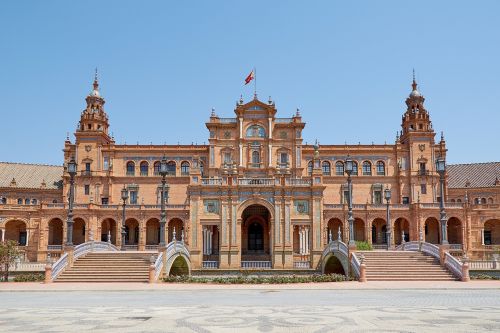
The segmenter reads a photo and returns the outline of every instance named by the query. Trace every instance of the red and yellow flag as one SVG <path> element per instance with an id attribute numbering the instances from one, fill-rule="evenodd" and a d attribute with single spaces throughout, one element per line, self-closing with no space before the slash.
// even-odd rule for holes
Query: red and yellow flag
<path id="1" fill-rule="evenodd" d="M 245 85 L 246 85 L 252 81 L 255 77 L 255 74 L 253 69 L 247 77 L 246 77 L 245 81 Z"/>

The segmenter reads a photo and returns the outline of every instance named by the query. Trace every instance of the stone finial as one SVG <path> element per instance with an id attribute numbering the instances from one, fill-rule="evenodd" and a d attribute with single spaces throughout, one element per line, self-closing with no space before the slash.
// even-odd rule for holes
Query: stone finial
<path id="1" fill-rule="evenodd" d="M 109 229 L 108 231 L 107 238 L 107 242 L 110 243 L 111 243 L 111 233 Z"/>
<path id="2" fill-rule="evenodd" d="M 494 184 L 496 186 L 500 186 L 500 181 L 498 177 L 498 175 L 495 179 Z"/>
<path id="3" fill-rule="evenodd" d="M 211 113 L 211 117 L 210 115 L 211 118 L 216 117 L 215 110 L 214 106 L 213 108 L 212 106 Z"/>
<path id="4" fill-rule="evenodd" d="M 43 179 L 41 183 L 40 189 L 41 188 L 43 189 L 46 188 L 46 183 L 44 179 Z"/>
<path id="5" fill-rule="evenodd" d="M 298 108 L 296 108 L 296 112 L 295 116 L 297 117 L 301 117 L 300 109 Z"/>
<path id="6" fill-rule="evenodd" d="M 328 237 L 329 235 L 329 243 L 333 241 L 332 232 L 330 228 L 329 233 Z"/>
<path id="7" fill-rule="evenodd" d="M 469 179 L 467 179 L 465 183 L 465 187 L 470 187 L 471 185 L 471 183 Z"/>
<path id="8" fill-rule="evenodd" d="M 242 105 L 244 101 L 243 100 L 242 94 L 241 96 L 240 94 L 239 105 Z"/>
<path id="9" fill-rule="evenodd" d="M 173 241 L 176 241 L 176 232 L 175 227 L 173 227 L 173 231 L 172 235 L 173 237 Z"/>
<path id="10" fill-rule="evenodd" d="M 270 105 L 272 105 L 272 101 L 273 103 L 271 96 L 269 96 L 268 103 Z"/>
<path id="11" fill-rule="evenodd" d="M 10 187 L 16 187 L 17 186 L 17 182 L 16 182 L 15 178 L 12 178 L 11 182 L 10 183 Z"/>
<path id="12" fill-rule="evenodd" d="M 340 242 L 342 239 L 341 228 L 339 225 L 338 230 L 338 241 Z"/>

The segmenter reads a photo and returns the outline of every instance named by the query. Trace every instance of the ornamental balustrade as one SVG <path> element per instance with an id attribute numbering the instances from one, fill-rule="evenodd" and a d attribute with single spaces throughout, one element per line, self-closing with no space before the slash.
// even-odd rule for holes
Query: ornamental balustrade
<path id="1" fill-rule="evenodd" d="M 43 272 L 45 268 L 46 263 L 34 262 L 20 262 L 9 265 L 9 271 L 14 272 Z"/>
<path id="2" fill-rule="evenodd" d="M 164 253 L 162 252 L 160 252 L 154 264 L 155 270 L 155 274 L 154 274 L 156 282 L 159 278 L 163 267 L 163 257 Z"/>
<path id="3" fill-rule="evenodd" d="M 218 118 L 219 122 L 222 123 L 237 123 L 237 119 L 235 118 Z"/>
<path id="4" fill-rule="evenodd" d="M 137 251 L 138 249 L 138 245 L 136 244 L 126 244 L 128 245 L 124 245 L 125 251 Z"/>
<path id="5" fill-rule="evenodd" d="M 293 266 L 297 269 L 310 269 L 310 261 L 294 261 Z"/>
<path id="6" fill-rule="evenodd" d="M 421 251 L 434 257 L 438 259 L 439 261 L 440 257 L 439 247 L 434 244 L 429 243 L 425 242 L 422 242 Z"/>
<path id="7" fill-rule="evenodd" d="M 241 267 L 245 269 L 271 269 L 272 264 L 271 261 L 241 261 Z"/>
<path id="8" fill-rule="evenodd" d="M 351 260 L 351 264 L 352 270 L 356 278 L 359 278 L 360 276 L 360 266 L 361 264 L 359 259 L 356 254 L 357 253 L 352 253 Z"/>
<path id="9" fill-rule="evenodd" d="M 416 241 L 409 241 L 411 242 L 406 242 L 401 244 L 396 247 L 396 250 L 407 251 L 418 251 L 419 249 L 420 242 Z"/>
<path id="10" fill-rule="evenodd" d="M 344 205 L 342 204 L 325 204 L 323 205 L 325 209 L 343 209 Z"/>
<path id="11" fill-rule="evenodd" d="M 149 244 L 145 245 L 145 249 L 148 251 L 153 250 L 158 250 L 158 245 L 147 245 Z"/>
<path id="12" fill-rule="evenodd" d="M 338 240 L 336 240 L 329 242 L 329 243 L 323 252 L 323 258 L 327 256 L 329 254 L 327 253 L 336 252 L 340 252 L 343 256 L 348 257 L 348 248 L 347 244 L 343 242 Z"/>
<path id="13" fill-rule="evenodd" d="M 218 185 L 222 185 L 223 181 L 221 178 L 202 178 L 201 181 L 201 185 Z"/>
<path id="14" fill-rule="evenodd" d="M 463 244 L 449 244 L 450 250 L 460 251 L 463 250 Z"/>
<path id="15" fill-rule="evenodd" d="M 285 184 L 289 186 L 309 186 L 313 183 L 312 182 L 310 179 L 292 178 L 288 178 L 286 179 L 285 180 Z"/>
<path id="16" fill-rule="evenodd" d="M 445 265 L 457 278 L 462 279 L 463 275 L 463 263 L 460 262 L 448 252 L 445 252 L 445 258 L 444 263 Z"/>
<path id="17" fill-rule="evenodd" d="M 217 269 L 219 266 L 219 262 L 217 261 L 202 261 L 202 268 L 205 269 Z"/>
<path id="18" fill-rule="evenodd" d="M 288 123 L 293 122 L 293 118 L 275 118 L 275 123 Z"/>
<path id="19" fill-rule="evenodd" d="M 500 262 L 492 260 L 468 260 L 469 268 L 471 270 L 500 270 Z"/>
<path id="20" fill-rule="evenodd" d="M 275 183 L 273 178 L 241 178 L 239 179 L 238 180 L 238 185 L 243 186 L 273 186 Z"/>

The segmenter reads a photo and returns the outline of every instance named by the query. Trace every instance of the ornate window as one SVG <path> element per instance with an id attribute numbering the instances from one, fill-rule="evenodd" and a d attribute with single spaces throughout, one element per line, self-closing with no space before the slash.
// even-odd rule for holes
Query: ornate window
<path id="1" fill-rule="evenodd" d="M 199 165 L 200 171 L 202 178 L 204 175 L 204 166 L 203 162 L 200 161 Z"/>
<path id="2" fill-rule="evenodd" d="M 148 176 L 148 170 L 149 166 L 147 162 L 145 161 L 144 161 L 140 163 L 140 175 L 143 176 Z"/>
<path id="3" fill-rule="evenodd" d="M 30 200 L 31 199 L 27 198 L 25 200 L 25 205 L 29 205 L 30 204 Z"/>
<path id="4" fill-rule="evenodd" d="M 355 161 L 353 161 L 353 168 L 352 175 L 358 175 L 358 163 Z"/>
<path id="5" fill-rule="evenodd" d="M 376 164 L 376 171 L 378 176 L 385 176 L 385 163 L 382 161 L 378 161 Z"/>
<path id="6" fill-rule="evenodd" d="M 369 161 L 364 161 L 362 165 L 362 174 L 364 175 L 368 175 L 368 176 L 372 175 L 371 164 Z"/>
<path id="7" fill-rule="evenodd" d="M 154 161 L 153 167 L 154 175 L 160 175 L 160 169 L 161 165 L 160 161 L 156 161 L 155 163 Z"/>
<path id="8" fill-rule="evenodd" d="M 169 161 L 167 164 L 167 175 L 170 176 L 175 176 L 176 174 L 176 163 L 173 161 Z"/>
<path id="9" fill-rule="evenodd" d="M 331 174 L 331 167 L 330 162 L 326 161 L 323 161 L 322 164 L 322 171 L 323 175 L 328 176 L 332 175 Z"/>
<path id="10" fill-rule="evenodd" d="M 254 167 L 258 167 L 260 163 L 260 153 L 257 151 L 253 151 L 252 154 L 252 163 Z"/>
<path id="11" fill-rule="evenodd" d="M 249 127 L 248 128 L 246 132 L 246 137 L 259 137 L 264 138 L 265 136 L 265 129 L 261 126 L 257 125 L 253 125 Z"/>
<path id="12" fill-rule="evenodd" d="M 181 175 L 186 176 L 188 176 L 189 175 L 190 167 L 189 163 L 186 161 L 185 161 L 181 163 Z"/>
<path id="13" fill-rule="evenodd" d="M 18 205 L 22 205 L 23 203 L 23 199 L 22 198 L 18 198 L 17 203 Z"/>
<path id="14" fill-rule="evenodd" d="M 343 176 L 344 174 L 344 166 L 343 162 L 339 161 L 337 161 L 335 165 L 336 169 L 336 175 L 339 176 Z"/>
<path id="15" fill-rule="evenodd" d="M 309 176 L 311 176 L 313 171 L 313 162 L 311 161 L 309 161 L 307 167 L 307 171 Z"/>
<path id="16" fill-rule="evenodd" d="M 135 163 L 131 161 L 128 161 L 126 165 L 126 175 L 129 176 L 134 176 L 135 174 Z"/>

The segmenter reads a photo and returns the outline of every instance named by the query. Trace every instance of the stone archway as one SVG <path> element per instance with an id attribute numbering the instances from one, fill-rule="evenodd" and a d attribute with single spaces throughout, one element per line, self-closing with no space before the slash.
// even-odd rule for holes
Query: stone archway
<path id="1" fill-rule="evenodd" d="M 343 224 L 341 220 L 337 218 L 333 218 L 328 221 L 327 240 L 328 243 L 330 240 L 330 235 L 331 235 L 332 240 L 338 240 L 339 236 L 338 233 L 340 229 L 341 240 L 345 241 L 344 236 L 344 231 Z"/>
<path id="2" fill-rule="evenodd" d="M 448 242 L 451 244 L 463 244 L 462 222 L 457 218 L 455 217 L 451 217 L 447 222 L 447 230 Z"/>
<path id="3" fill-rule="evenodd" d="M 10 220 L 5 223 L 5 234 L 4 239 L 5 241 L 9 240 L 13 240 L 17 242 L 19 246 L 27 246 L 28 244 L 27 224 L 21 220 Z"/>
<path id="4" fill-rule="evenodd" d="M 146 223 L 146 245 L 157 245 L 159 244 L 160 232 L 160 227 L 159 220 L 155 218 L 151 218 L 153 219 L 149 219 Z"/>
<path id="5" fill-rule="evenodd" d="M 64 236 L 63 234 L 64 224 L 62 220 L 58 218 L 54 218 L 49 221 L 48 226 L 48 245 L 51 246 L 62 246 L 63 244 L 63 240 Z"/>
<path id="6" fill-rule="evenodd" d="M 138 245 L 139 239 L 139 223 L 136 219 L 132 218 L 128 218 L 125 222 L 125 245 Z"/>
<path id="7" fill-rule="evenodd" d="M 357 241 L 366 241 L 365 224 L 363 220 L 359 218 L 355 218 L 353 225 L 354 236 L 354 240 Z"/>
<path id="8" fill-rule="evenodd" d="M 337 274 L 346 275 L 342 262 L 334 255 L 329 255 L 331 256 L 327 257 L 323 268 L 323 274 Z"/>
<path id="9" fill-rule="evenodd" d="M 183 256 L 179 255 L 173 262 L 169 272 L 168 275 L 171 276 L 184 276 L 189 275 L 189 265 L 187 261 Z"/>
<path id="10" fill-rule="evenodd" d="M 102 221 L 101 226 L 101 241 L 106 242 L 108 241 L 108 234 L 110 237 L 110 242 L 115 245 L 116 245 L 117 228 L 117 224 L 115 220 L 111 218 L 107 218 Z"/>
<path id="11" fill-rule="evenodd" d="M 178 218 L 172 218 L 168 223 L 168 243 L 172 242 L 174 238 L 173 236 L 175 230 L 175 238 L 177 241 L 181 241 L 182 239 L 186 240 L 185 230 L 184 229 L 184 224 L 182 220 Z"/>
<path id="12" fill-rule="evenodd" d="M 270 221 L 271 213 L 265 206 L 258 204 L 254 204 L 245 208 L 242 213 L 241 247 L 242 251 L 241 261 L 271 261 L 271 244 Z"/>
<path id="13" fill-rule="evenodd" d="M 439 223 L 437 219 L 433 217 L 430 217 L 426 219 L 424 226 L 424 241 L 430 243 L 435 244 L 439 244 L 440 242 L 440 230 Z"/>
<path id="14" fill-rule="evenodd" d="M 386 221 L 381 218 L 377 218 L 372 221 L 371 238 L 372 244 L 380 245 L 385 244 L 387 244 L 387 230 Z"/>
<path id="15" fill-rule="evenodd" d="M 500 245 L 500 219 L 490 219 L 485 222 L 484 225 L 483 237 L 483 241 L 485 245 Z"/>
<path id="16" fill-rule="evenodd" d="M 404 233 L 404 241 L 407 242 L 410 240 L 410 235 L 409 222 L 406 218 L 400 217 L 395 220 L 394 225 L 393 234 L 394 232 L 394 243 L 397 245 L 401 244 L 403 239 L 403 231 Z"/>
<path id="17" fill-rule="evenodd" d="M 85 243 L 86 237 L 86 226 L 85 221 L 81 218 L 74 218 L 73 230 L 73 234 L 72 241 L 73 245 L 78 245 L 84 243 Z"/>

